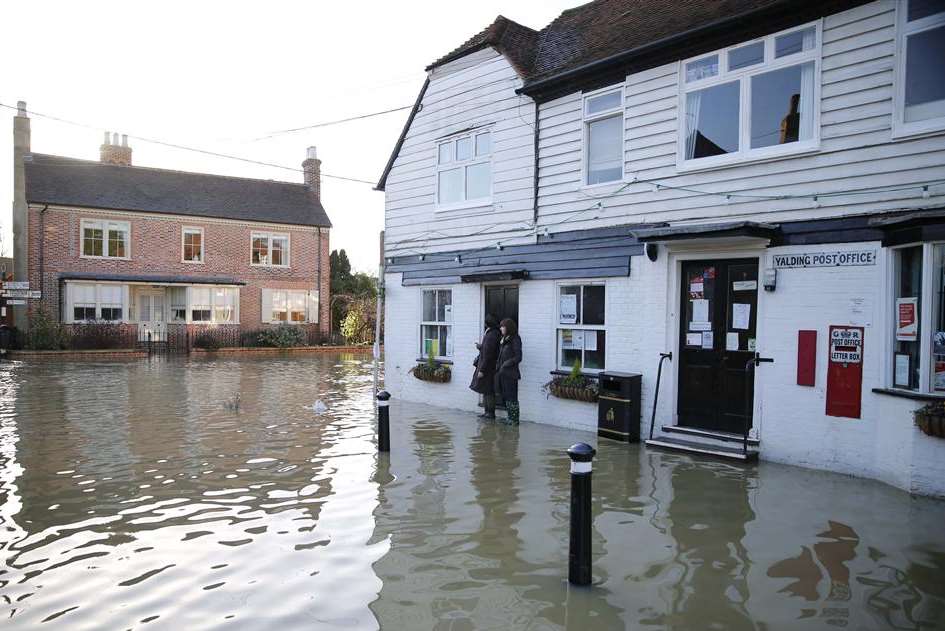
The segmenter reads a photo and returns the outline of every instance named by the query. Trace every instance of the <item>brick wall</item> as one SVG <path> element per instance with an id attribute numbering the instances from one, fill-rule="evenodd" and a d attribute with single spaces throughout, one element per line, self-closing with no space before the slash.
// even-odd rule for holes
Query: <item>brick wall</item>
<path id="1" fill-rule="evenodd" d="M 246 283 L 240 290 L 240 323 L 244 328 L 261 326 L 261 288 L 320 290 L 319 327 L 327 335 L 329 294 L 329 237 L 327 229 L 319 236 L 316 228 L 244 223 L 223 220 L 130 213 L 85 212 L 77 210 L 48 209 L 44 212 L 34 206 L 29 212 L 30 233 L 29 262 L 31 288 L 43 290 L 43 303 L 50 312 L 59 317 L 60 291 L 59 275 L 63 272 L 96 272 L 122 274 L 149 274 L 235 278 Z M 80 256 L 80 223 L 83 218 L 127 222 L 131 224 L 130 260 L 84 258 Z M 287 232 L 290 236 L 290 268 L 277 268 L 250 265 L 251 246 L 250 241 L 252 231 Z M 204 263 L 182 262 L 181 231 L 183 226 L 204 228 Z M 321 288 L 317 287 L 321 268 Z"/>

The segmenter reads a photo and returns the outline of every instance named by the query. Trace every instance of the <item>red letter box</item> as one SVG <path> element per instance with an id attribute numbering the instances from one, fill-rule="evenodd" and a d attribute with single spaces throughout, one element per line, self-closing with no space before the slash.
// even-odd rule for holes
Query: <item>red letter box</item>
<path id="1" fill-rule="evenodd" d="M 853 418 L 861 418 L 862 367 L 864 342 L 864 327 L 831 325 L 829 329 L 829 351 L 826 398 L 826 415 Z"/>

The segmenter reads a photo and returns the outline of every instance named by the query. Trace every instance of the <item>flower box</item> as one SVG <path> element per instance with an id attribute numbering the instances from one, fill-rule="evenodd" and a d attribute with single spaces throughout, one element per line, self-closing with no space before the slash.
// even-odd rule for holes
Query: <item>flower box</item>
<path id="1" fill-rule="evenodd" d="M 927 435 L 941 438 L 945 438 L 945 405 L 941 402 L 932 402 L 914 411 L 915 423 L 923 433 Z"/>
<path id="2" fill-rule="evenodd" d="M 418 380 L 437 383 L 446 383 L 451 381 L 451 370 L 449 366 L 441 365 L 417 364 L 410 371 Z"/>
<path id="3" fill-rule="evenodd" d="M 553 380 L 547 384 L 547 389 L 550 394 L 558 398 L 575 400 L 592 403 L 597 402 L 599 394 L 596 384 L 580 386 L 568 385 L 563 384 L 564 378 Z"/>

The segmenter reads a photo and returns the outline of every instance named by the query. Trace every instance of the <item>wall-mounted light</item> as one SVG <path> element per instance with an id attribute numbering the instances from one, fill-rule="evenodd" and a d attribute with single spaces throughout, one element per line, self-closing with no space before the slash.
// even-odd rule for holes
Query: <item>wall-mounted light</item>
<path id="1" fill-rule="evenodd" d="M 929 187 L 930 186 L 926 185 L 922 187 L 922 198 L 925 199 L 930 199 L 930 194 Z"/>
<path id="2" fill-rule="evenodd" d="M 765 291 L 771 292 L 775 291 L 777 282 L 777 268 L 767 268 L 764 270 L 763 285 Z"/>
<path id="3" fill-rule="evenodd" d="M 648 259 L 652 262 L 656 262 L 658 258 L 658 245 L 654 243 L 646 243 L 644 246 L 644 251 Z"/>

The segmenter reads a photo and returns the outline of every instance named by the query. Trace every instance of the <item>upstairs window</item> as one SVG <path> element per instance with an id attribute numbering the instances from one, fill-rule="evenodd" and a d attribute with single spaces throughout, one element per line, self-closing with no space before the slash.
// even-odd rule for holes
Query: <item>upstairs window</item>
<path id="1" fill-rule="evenodd" d="M 275 267 L 289 267 L 289 236 L 285 234 L 263 233 L 253 232 L 251 239 L 251 261 L 252 265 Z"/>
<path id="2" fill-rule="evenodd" d="M 204 262 L 204 241 L 203 237 L 204 233 L 203 228 L 195 227 L 184 227 L 182 230 L 182 259 L 185 262 L 200 263 Z"/>
<path id="3" fill-rule="evenodd" d="M 898 6 L 898 68 L 896 98 L 897 103 L 894 119 L 894 130 L 899 136 L 940 130 L 945 128 L 945 55 L 945 0 L 903 0 Z"/>
<path id="4" fill-rule="evenodd" d="M 586 95 L 583 100 L 584 142 L 584 185 L 593 185 L 607 183 L 621 180 L 623 176 L 623 146 L 624 136 L 623 95 L 622 88 L 618 88 Z"/>
<path id="5" fill-rule="evenodd" d="M 681 63 L 680 133 L 678 165 L 682 167 L 702 167 L 749 159 L 764 158 L 816 148 L 819 136 L 817 125 L 819 114 L 819 25 L 812 24 L 706 55 Z"/>
<path id="6" fill-rule="evenodd" d="M 436 192 L 436 203 L 439 208 L 489 202 L 492 195 L 492 132 L 479 130 L 441 142 L 437 145 Z"/>
<path id="7" fill-rule="evenodd" d="M 80 239 L 81 243 L 81 255 L 85 257 L 130 259 L 130 224 L 126 222 L 116 222 L 112 221 L 83 219 L 80 223 L 81 229 Z"/>

